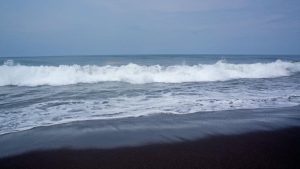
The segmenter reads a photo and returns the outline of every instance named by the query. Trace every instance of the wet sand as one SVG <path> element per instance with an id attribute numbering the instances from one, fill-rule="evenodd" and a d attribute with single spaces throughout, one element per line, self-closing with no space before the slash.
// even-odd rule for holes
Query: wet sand
<path id="1" fill-rule="evenodd" d="M 95 169 L 103 168 L 112 169 L 116 168 L 121 169 L 140 169 L 144 168 L 151 169 L 168 168 L 176 169 L 197 168 L 212 169 L 241 168 L 245 169 L 250 168 L 300 168 L 300 127 L 294 127 L 279 130 L 252 132 L 244 134 L 225 135 L 213 136 L 192 141 L 187 140 L 175 143 L 148 144 L 143 146 L 114 148 L 110 149 L 83 149 L 79 150 L 67 149 L 59 149 L 29 152 L 19 155 L 1 158 L 0 161 L 0 168 L 11 169 L 65 169 L 69 168 L 80 169 Z"/>

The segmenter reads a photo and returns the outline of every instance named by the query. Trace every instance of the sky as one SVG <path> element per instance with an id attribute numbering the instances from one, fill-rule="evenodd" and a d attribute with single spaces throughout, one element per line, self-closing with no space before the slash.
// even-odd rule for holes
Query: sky
<path id="1" fill-rule="evenodd" d="M 300 0 L 294 0 L 42 0 L 0 0 L 0 56 L 25 56 L 80 55 L 149 54 L 300 54 Z"/>

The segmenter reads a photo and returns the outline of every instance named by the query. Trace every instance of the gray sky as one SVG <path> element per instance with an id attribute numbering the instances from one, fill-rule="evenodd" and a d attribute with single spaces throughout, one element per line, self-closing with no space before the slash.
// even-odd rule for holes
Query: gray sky
<path id="1" fill-rule="evenodd" d="M 0 56 L 21 56 L 54 55 L 106 54 L 300 54 L 300 0 L 150 0 L 47 0 L 0 0 Z"/>

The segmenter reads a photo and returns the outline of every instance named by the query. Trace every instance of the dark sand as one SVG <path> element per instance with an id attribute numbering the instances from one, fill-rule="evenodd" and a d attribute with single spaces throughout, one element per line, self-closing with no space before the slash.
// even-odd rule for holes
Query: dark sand
<path id="1" fill-rule="evenodd" d="M 300 169 L 300 128 L 291 128 L 272 131 L 254 132 L 246 134 L 226 136 L 215 136 L 194 141 L 185 141 L 178 143 L 155 144 L 143 146 L 109 149 L 105 150 L 97 149 L 76 150 L 64 149 L 31 152 L 20 155 L 0 159 L 0 169 L 66 169 L 70 168 L 79 169 L 86 169 L 103 168 L 112 169 L 116 168 L 121 169 L 136 169 L 149 168 L 157 169 L 161 168 L 180 169 L 178 168 L 187 169 L 195 168 L 200 169 L 226 169 L 239 168 L 243 169 L 252 168 L 296 168 Z"/>

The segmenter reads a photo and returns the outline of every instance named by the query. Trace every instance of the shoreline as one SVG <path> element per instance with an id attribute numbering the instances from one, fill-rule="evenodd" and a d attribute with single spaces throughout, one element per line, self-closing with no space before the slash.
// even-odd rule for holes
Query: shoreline
<path id="1" fill-rule="evenodd" d="M 296 127 L 300 127 L 299 118 L 299 106 L 287 108 L 277 109 L 236 110 L 234 111 L 227 111 L 199 113 L 179 115 L 165 114 L 132 118 L 115 119 L 107 120 L 99 120 L 83 121 L 35 128 L 28 130 L 2 135 L 0 137 L 0 145 L 5 145 L 0 147 L 0 158 L 8 157 L 38 150 L 49 150 L 65 148 L 74 149 L 110 149 L 124 147 L 132 147 L 153 144 L 182 142 L 188 140 L 195 140 L 208 137 L 227 135 L 235 135 L 259 131 L 270 131 L 287 128 Z"/>
<path id="2" fill-rule="evenodd" d="M 175 143 L 164 143 L 150 144 L 142 146 L 114 148 L 110 149 L 98 149 L 94 148 L 86 149 L 70 149 L 64 148 L 48 150 L 41 150 L 29 152 L 19 155 L 2 158 L 0 160 L 0 168 L 23 168 L 30 169 L 41 168 L 45 169 L 52 168 L 75 168 L 79 169 L 83 168 L 87 169 L 100 168 L 185 168 L 277 168 L 300 168 L 300 127 L 294 127 L 290 128 L 269 131 L 263 131 L 251 132 L 243 134 L 226 135 L 212 136 L 191 141 L 187 140 Z"/>

